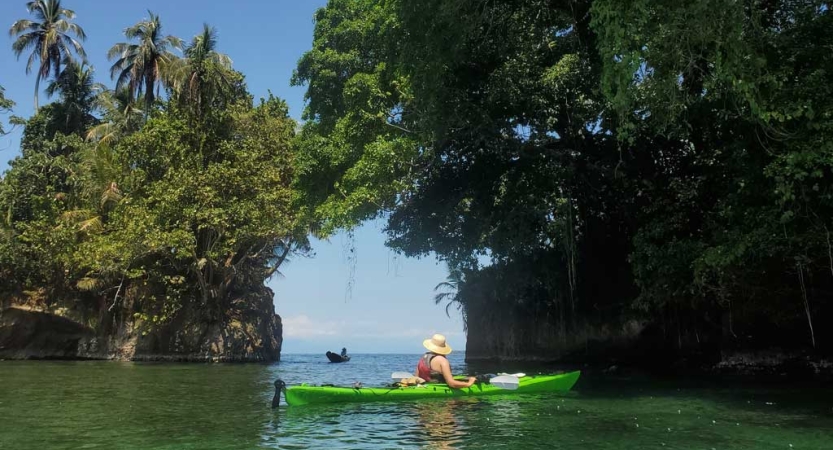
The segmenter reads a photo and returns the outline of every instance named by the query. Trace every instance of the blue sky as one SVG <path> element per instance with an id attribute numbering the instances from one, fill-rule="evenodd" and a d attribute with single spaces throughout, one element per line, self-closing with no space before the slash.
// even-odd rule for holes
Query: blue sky
<path id="1" fill-rule="evenodd" d="M 383 222 L 367 223 L 355 232 L 356 261 L 353 274 L 347 259 L 349 239 L 341 233 L 327 242 L 313 241 L 314 258 L 295 258 L 280 269 L 284 276 L 271 279 L 268 284 L 275 292 L 276 310 L 284 319 L 284 353 L 321 353 L 346 346 L 351 353 L 421 353 L 421 341 L 435 332 L 446 333 L 452 348 L 463 350 L 465 339 L 459 314 L 446 317 L 444 306 L 433 305 L 433 287 L 446 278 L 446 268 L 432 257 L 418 260 L 401 257 L 384 247 Z M 284 1 L 240 0 L 232 2 L 213 0 L 144 0 L 133 2 L 90 0 L 63 0 L 64 6 L 77 12 L 76 22 L 84 28 L 88 37 L 84 44 L 90 64 L 96 69 L 97 80 L 111 86 L 106 52 L 115 42 L 123 42 L 123 29 L 146 17 L 148 9 L 160 15 L 165 33 L 176 35 L 188 41 L 207 23 L 217 28 L 219 35 L 219 50 L 232 58 L 235 68 L 245 74 L 249 89 L 256 98 L 266 96 L 269 90 L 288 101 L 293 118 L 300 119 L 305 88 L 288 86 L 297 59 L 312 45 L 313 11 L 327 3 L 323 0 Z M 24 0 L 1 0 L 0 5 L 0 35 L 5 37 L 5 47 L 0 49 L 0 83 L 6 90 L 5 95 L 17 103 L 13 113 L 28 118 L 33 113 L 34 77 L 25 75 L 25 55 L 17 62 L 11 49 L 12 40 L 7 31 L 15 20 L 28 17 Z M 9 160 L 18 155 L 20 129 L 0 138 L 0 172 L 7 170 Z M 49 101 L 41 94 L 41 105 Z"/>

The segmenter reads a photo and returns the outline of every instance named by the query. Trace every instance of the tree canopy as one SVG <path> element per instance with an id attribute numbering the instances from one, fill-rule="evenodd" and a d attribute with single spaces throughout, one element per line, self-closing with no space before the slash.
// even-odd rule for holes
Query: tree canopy
<path id="1" fill-rule="evenodd" d="M 14 102 L 9 99 L 5 98 L 5 89 L 0 85 L 0 114 L 5 114 L 10 112 L 14 106 Z M 0 122 L 0 135 L 7 134 L 3 126 L 2 122 Z"/>
<path id="2" fill-rule="evenodd" d="M 25 124 L 20 154 L 0 181 L 0 255 L 0 292 L 10 296 L 41 291 L 48 300 L 109 324 L 109 319 L 137 319 L 149 326 L 173 321 L 181 307 L 200 312 L 206 324 L 225 321 L 233 300 L 262 290 L 264 281 L 272 276 L 291 253 L 306 251 L 308 228 L 293 207 L 293 142 L 296 126 L 284 101 L 271 95 L 255 103 L 246 88 L 243 75 L 232 68 L 230 59 L 217 51 L 216 31 L 207 25 L 179 59 L 164 47 L 179 47 L 180 39 L 160 34 L 159 17 L 152 14 L 151 18 L 127 29 L 126 36 L 139 39 L 139 44 L 117 44 L 110 53 L 119 57 L 112 70 L 117 77 L 115 91 L 94 82 L 92 69 L 84 63 L 65 57 L 46 89 L 56 101 L 39 109 Z M 166 89 L 158 97 L 154 91 L 164 79 Z M 161 75 L 161 67 L 172 70 Z M 12 106 L 3 99 L 3 108 Z"/>
<path id="3" fill-rule="evenodd" d="M 205 24 L 189 43 L 162 33 L 160 18 L 154 14 L 124 31 L 131 43 L 120 43 L 110 49 L 114 91 L 95 84 L 85 62 L 63 56 L 84 55 L 75 41 L 40 34 L 48 25 L 83 40 L 83 32 L 59 1 L 29 2 L 35 15 L 43 8 L 42 24 L 16 21 L 14 50 L 19 54 L 41 40 L 65 47 L 32 54 L 47 70 L 36 79 L 52 77 L 48 92 L 58 97 L 26 122 L 20 155 L 0 182 L 0 290 L 49 289 L 78 296 L 107 310 L 123 308 L 152 321 L 167 321 L 186 302 L 217 318 L 235 293 L 263 283 L 292 252 L 307 250 L 307 233 L 326 236 L 373 218 L 387 219 L 388 246 L 409 256 L 435 255 L 449 265 L 449 278 L 434 300 L 462 310 L 469 332 L 484 333 L 505 325 L 515 330 L 507 343 L 497 333 L 490 352 L 534 347 L 543 341 L 586 340 L 593 325 L 602 336 L 635 321 L 675 348 L 781 344 L 829 349 L 833 334 L 818 324 L 833 308 L 833 17 L 828 2 L 818 0 L 332 0 L 316 12 L 312 48 L 300 58 L 291 83 L 306 87 L 306 107 L 299 133 L 283 101 L 273 97 L 254 103 L 242 75 L 218 48 L 217 30 Z M 138 298 L 144 307 L 128 307 L 125 298 Z"/>
<path id="4" fill-rule="evenodd" d="M 813 327 L 813 317 L 830 315 L 833 258 L 830 254 L 831 91 L 827 82 L 831 72 L 829 3 L 822 1 L 595 1 L 563 2 L 528 0 L 509 3 L 462 0 L 332 0 L 317 13 L 313 48 L 300 59 L 294 81 L 307 86 L 307 105 L 297 161 L 302 204 L 326 232 L 382 213 L 388 218 L 388 245 L 411 256 L 435 252 L 455 269 L 469 270 L 455 299 L 465 306 L 470 330 L 483 311 L 519 312 L 520 321 L 550 320 L 564 334 L 576 324 L 637 316 L 662 325 L 669 340 L 699 342 L 704 335 L 730 342 L 771 342 L 765 330 L 790 330 L 785 341 L 810 347 L 832 335 Z"/>

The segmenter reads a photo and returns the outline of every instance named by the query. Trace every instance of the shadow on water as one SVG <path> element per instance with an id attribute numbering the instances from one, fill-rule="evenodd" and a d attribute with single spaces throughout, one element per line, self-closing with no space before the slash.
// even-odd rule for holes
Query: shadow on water
<path id="1" fill-rule="evenodd" d="M 547 363 L 490 362 L 467 363 L 466 369 L 469 373 L 522 372 L 530 374 L 545 374 L 581 370 L 582 374 L 573 390 L 588 399 L 603 398 L 631 399 L 649 397 L 709 398 L 713 401 L 730 404 L 734 407 L 756 409 L 761 406 L 777 406 L 782 410 L 793 410 L 798 413 L 813 414 L 833 417 L 833 383 L 829 380 L 801 377 L 772 376 L 762 377 L 708 373 L 689 374 L 671 373 L 651 373 L 637 370 L 619 369 L 610 372 L 596 368 L 588 369 L 577 365 L 562 365 Z"/>
<path id="2" fill-rule="evenodd" d="M 821 381 L 813 382 L 805 381 L 798 383 L 757 380 L 749 377 L 745 378 L 712 376 L 704 377 L 660 377 L 644 374 L 616 375 L 593 373 L 583 375 L 573 389 L 587 399 L 634 399 L 648 397 L 660 397 L 685 399 L 690 398 L 706 399 L 733 408 L 758 410 L 762 407 L 803 414 L 833 417 L 833 390 L 829 389 L 829 384 Z"/>

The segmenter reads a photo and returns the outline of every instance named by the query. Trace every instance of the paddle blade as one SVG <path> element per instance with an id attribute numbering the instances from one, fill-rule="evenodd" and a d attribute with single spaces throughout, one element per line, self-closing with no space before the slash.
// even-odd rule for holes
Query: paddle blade
<path id="1" fill-rule="evenodd" d="M 514 390 L 518 389 L 519 385 L 519 381 L 518 377 L 510 375 L 505 375 L 499 376 L 489 379 L 489 384 L 502 389 L 510 390 Z"/>
<path id="2" fill-rule="evenodd" d="M 405 379 L 413 377 L 414 375 L 408 372 L 393 372 L 391 376 L 392 379 Z"/>
<path id="3" fill-rule="evenodd" d="M 527 374 L 523 373 L 516 373 L 512 374 L 504 373 L 499 373 L 496 375 L 501 376 L 509 375 L 521 378 L 519 377 L 523 377 Z"/>

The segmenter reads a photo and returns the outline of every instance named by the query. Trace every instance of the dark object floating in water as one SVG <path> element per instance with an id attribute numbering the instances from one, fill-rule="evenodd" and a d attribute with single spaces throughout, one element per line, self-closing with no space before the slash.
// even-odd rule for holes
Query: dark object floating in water
<path id="1" fill-rule="evenodd" d="M 281 379 L 277 379 L 274 383 L 276 390 L 275 394 L 274 394 L 271 406 L 273 409 L 279 406 L 280 399 L 281 393 L 285 395 L 286 389 L 286 384 Z"/>
<path id="2" fill-rule="evenodd" d="M 350 356 L 345 355 L 343 356 L 333 352 L 327 351 L 326 355 L 330 362 L 337 363 L 345 362 L 350 360 Z"/>

